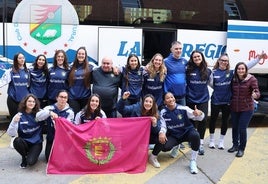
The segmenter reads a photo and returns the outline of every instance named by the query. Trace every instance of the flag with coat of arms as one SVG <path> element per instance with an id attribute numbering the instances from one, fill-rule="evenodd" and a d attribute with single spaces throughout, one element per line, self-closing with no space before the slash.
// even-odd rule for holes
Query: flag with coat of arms
<path id="1" fill-rule="evenodd" d="M 151 122 L 150 117 L 136 117 L 134 118 L 102 118 L 92 121 L 92 122 L 79 125 L 75 125 L 63 118 L 57 118 L 55 121 L 55 125 L 56 133 L 50 157 L 48 162 L 47 169 L 47 174 L 78 174 L 101 173 L 120 173 L 124 172 L 129 173 L 140 173 L 146 170 L 148 155 L 148 150 Z"/>

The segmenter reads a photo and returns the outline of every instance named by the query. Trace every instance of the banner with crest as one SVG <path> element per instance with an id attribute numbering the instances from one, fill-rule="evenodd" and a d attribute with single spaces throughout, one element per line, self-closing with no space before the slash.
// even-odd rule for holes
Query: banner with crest
<path id="1" fill-rule="evenodd" d="M 47 174 L 73 174 L 106 173 L 120 173 L 124 172 L 129 173 L 141 173 L 145 171 L 148 157 L 148 150 L 151 122 L 150 118 L 146 117 L 141 117 L 139 118 L 101 118 L 85 124 L 75 125 L 63 118 L 59 118 L 55 120 L 55 125 L 56 133 L 50 157 L 48 162 L 47 169 Z"/>

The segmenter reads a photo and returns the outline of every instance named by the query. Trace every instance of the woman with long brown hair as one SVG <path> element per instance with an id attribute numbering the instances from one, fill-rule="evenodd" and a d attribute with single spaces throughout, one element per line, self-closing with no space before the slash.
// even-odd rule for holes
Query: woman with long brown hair
<path id="1" fill-rule="evenodd" d="M 105 113 L 101 108 L 101 103 L 100 96 L 97 94 L 92 94 L 89 98 L 87 103 L 85 107 L 80 111 L 76 114 L 74 123 L 78 125 L 78 124 L 82 124 L 87 123 L 96 119 L 101 118 L 106 118 L 106 114 Z"/>
<path id="2" fill-rule="evenodd" d="M 8 94 L 7 101 L 8 110 L 10 115 L 10 119 L 12 119 L 18 111 L 18 106 L 21 100 L 29 93 L 30 75 L 29 71 L 27 68 L 24 55 L 22 53 L 18 53 L 14 55 L 13 64 L 12 68 L 6 71 L 1 78 L 0 83 L 0 87 L 4 87 L 3 86 L 8 84 L 8 88 L 7 93 Z"/>
<path id="3" fill-rule="evenodd" d="M 44 123 L 43 121 L 38 122 L 36 119 L 36 114 L 40 109 L 40 104 L 37 98 L 33 94 L 29 94 L 20 102 L 18 112 L 13 118 L 8 128 L 7 133 L 11 136 L 18 136 L 14 140 L 13 145 L 15 149 L 22 157 L 22 162 L 20 165 L 21 168 L 25 168 L 28 165 L 34 165 L 37 161 L 40 154 L 42 150 L 43 140 L 43 136 L 42 131 Z"/>
<path id="4" fill-rule="evenodd" d="M 57 50 L 55 53 L 54 58 L 53 65 L 50 69 L 49 67 L 48 82 L 48 104 L 51 105 L 55 103 L 56 103 L 56 97 L 58 93 L 58 91 L 63 90 L 67 90 L 68 92 L 68 83 L 67 81 L 69 73 L 69 66 L 67 56 L 64 50 Z"/>
<path id="5" fill-rule="evenodd" d="M 69 94 L 70 92 L 69 99 L 69 103 L 73 110 L 75 114 L 81 110 L 87 103 L 88 99 L 91 94 L 91 83 L 90 85 L 91 80 L 90 78 L 93 67 L 93 66 L 89 64 L 88 59 L 87 52 L 85 47 L 81 47 L 77 50 L 75 59 L 71 67 L 68 79 L 69 85 Z"/>

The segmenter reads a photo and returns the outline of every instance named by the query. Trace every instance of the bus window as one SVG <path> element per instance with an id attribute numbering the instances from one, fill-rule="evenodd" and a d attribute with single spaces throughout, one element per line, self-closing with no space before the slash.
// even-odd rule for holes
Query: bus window
<path id="1" fill-rule="evenodd" d="M 159 0 L 155 1 L 149 0 L 97 0 L 69 0 L 69 1 L 75 8 L 79 17 L 79 23 L 89 25 L 101 25 L 141 27 L 153 27 L 179 29 L 219 30 L 222 31 L 227 31 L 226 23 L 228 19 L 250 20 L 259 21 L 268 21 L 268 15 L 266 10 L 268 6 L 268 0 L 262 0 L 255 1 L 249 0 L 199 0 Z M 16 6 L 21 0 L 2 0 L 0 3 L 0 17 L 1 21 L 10 22 L 12 21 L 12 16 Z M 109 7 L 104 11 L 103 7 Z"/>

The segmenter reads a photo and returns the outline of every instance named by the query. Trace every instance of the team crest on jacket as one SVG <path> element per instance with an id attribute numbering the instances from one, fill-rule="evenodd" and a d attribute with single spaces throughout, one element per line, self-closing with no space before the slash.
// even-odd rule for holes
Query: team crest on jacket
<path id="1" fill-rule="evenodd" d="M 115 146 L 112 144 L 111 139 L 112 138 L 104 137 L 97 137 L 99 138 L 93 137 L 95 138 L 90 139 L 85 146 L 85 148 L 86 154 L 88 158 L 92 163 L 100 165 L 107 163 L 111 160 L 114 155 L 115 151 Z"/>
<path id="2" fill-rule="evenodd" d="M 181 120 L 182 118 L 182 114 L 178 114 L 177 118 Z"/>

